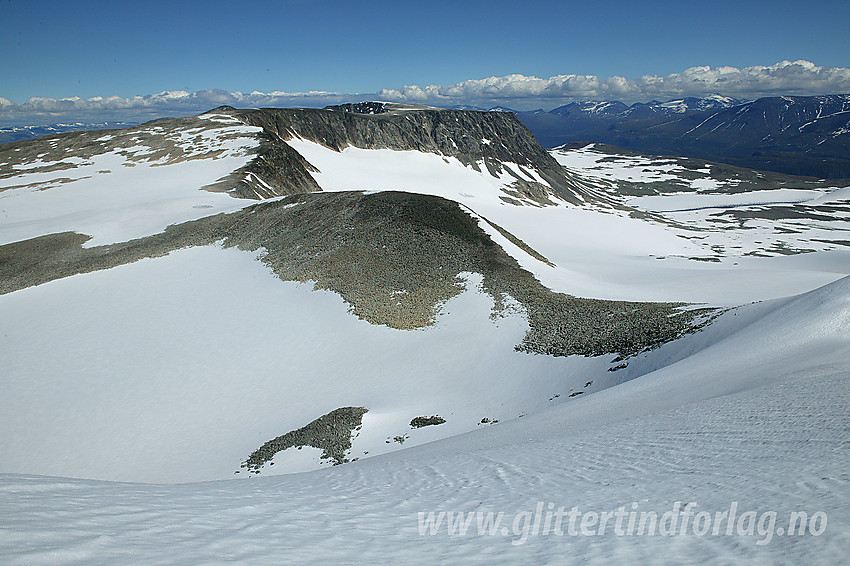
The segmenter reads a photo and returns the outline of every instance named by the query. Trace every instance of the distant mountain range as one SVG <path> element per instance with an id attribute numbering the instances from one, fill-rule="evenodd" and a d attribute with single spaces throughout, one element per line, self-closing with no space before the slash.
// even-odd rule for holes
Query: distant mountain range
<path id="1" fill-rule="evenodd" d="M 0 128 L 0 144 L 10 143 L 16 141 L 32 139 L 49 135 L 75 131 L 88 130 L 97 130 L 121 128 L 128 127 L 136 124 L 135 123 L 121 122 L 110 122 L 90 123 L 77 122 L 73 123 L 64 123 L 49 125 L 37 125 L 10 127 L 4 127 Z"/>
<path id="2" fill-rule="evenodd" d="M 547 111 L 515 112 L 520 121 L 530 129 L 545 148 L 578 141 L 606 143 L 642 152 L 700 158 L 763 170 L 825 178 L 850 178 L 850 95 L 788 96 L 761 98 L 754 101 L 744 101 L 716 95 L 705 98 L 687 98 L 661 102 L 637 103 L 630 106 L 618 101 L 594 101 L 576 102 Z"/>
<path id="3" fill-rule="evenodd" d="M 648 103 L 636 103 L 630 106 L 618 101 L 588 101 L 574 102 L 557 108 L 551 111 L 552 114 L 567 116 L 575 114 L 582 115 L 598 115 L 636 119 L 654 118 L 660 116 L 673 116 L 700 111 L 721 110 L 745 103 L 746 101 L 718 95 L 712 95 L 705 98 L 699 98 L 689 97 L 681 99 L 676 99 L 665 102 L 652 101 Z"/>

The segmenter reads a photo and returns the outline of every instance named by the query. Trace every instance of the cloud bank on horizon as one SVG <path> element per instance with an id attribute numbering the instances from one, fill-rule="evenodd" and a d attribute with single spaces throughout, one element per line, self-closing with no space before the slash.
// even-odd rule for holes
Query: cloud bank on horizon
<path id="1" fill-rule="evenodd" d="M 850 68 L 818 66 L 808 60 L 784 61 L 768 66 L 754 66 L 743 68 L 697 66 L 667 76 L 645 75 L 634 80 L 618 76 L 603 78 L 593 75 L 558 75 L 547 79 L 518 74 L 465 81 L 447 86 L 435 85 L 424 86 L 408 85 L 398 89 L 384 88 L 375 93 L 301 92 L 230 92 L 214 89 L 195 92 L 173 91 L 134 97 L 54 98 L 35 97 L 20 105 L 0 96 L 0 125 L 46 124 L 61 121 L 136 121 L 199 112 L 225 104 L 240 107 L 296 106 L 311 107 L 373 99 L 443 106 L 466 104 L 487 107 L 495 105 L 510 106 L 518 110 L 561 105 L 576 100 L 618 100 L 630 102 L 716 94 L 749 99 L 773 95 L 812 95 L 850 92 Z"/>
<path id="2" fill-rule="evenodd" d="M 411 102 L 427 102 L 463 100 L 521 101 L 531 99 L 539 102 L 586 99 L 620 100 L 626 102 L 644 101 L 666 97 L 704 96 L 717 93 L 729 96 L 752 98 L 777 94 L 800 95 L 842 93 L 850 89 L 850 68 L 820 67 L 809 61 L 800 60 L 793 62 L 785 61 L 769 66 L 754 66 L 745 68 L 697 66 L 666 76 L 645 75 L 635 80 L 617 76 L 604 79 L 594 75 L 560 75 L 545 79 L 516 74 L 507 76 L 465 81 L 446 87 L 435 85 L 425 87 L 407 86 L 401 89 L 384 89 L 377 94 L 387 99 Z"/>

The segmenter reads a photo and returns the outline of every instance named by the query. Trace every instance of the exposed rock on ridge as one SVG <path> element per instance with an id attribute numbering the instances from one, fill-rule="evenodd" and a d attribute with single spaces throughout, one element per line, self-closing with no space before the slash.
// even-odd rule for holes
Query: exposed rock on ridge
<path id="1" fill-rule="evenodd" d="M 519 302 L 529 320 L 529 331 L 517 349 L 549 355 L 600 355 L 608 353 L 628 356 L 670 341 L 695 328 L 702 312 L 679 310 L 680 304 L 615 301 L 579 298 L 550 291 L 494 242 L 457 203 L 437 197 L 397 192 L 373 193 L 343 192 L 303 194 L 254 205 L 238 212 L 212 216 L 170 227 L 163 233 L 118 244 L 82 248 L 88 237 L 70 233 L 49 235 L 0 247 L 0 294 L 63 277 L 112 267 L 147 257 L 157 257 L 185 247 L 215 244 L 263 253 L 260 259 L 284 281 L 313 281 L 317 287 L 338 293 L 350 304 L 355 315 L 372 323 L 400 329 L 420 328 L 431 324 L 443 303 L 463 290 L 462 272 L 482 273 L 484 290 L 495 300 L 497 315 L 506 305 L 507 296 Z"/>
<path id="2" fill-rule="evenodd" d="M 351 447 L 352 432 L 361 426 L 363 416 L 369 409 L 362 407 L 342 407 L 322 416 L 301 428 L 292 431 L 268 441 L 250 455 L 241 467 L 247 468 L 249 472 L 259 474 L 263 466 L 274 458 L 277 453 L 292 447 L 301 448 L 307 446 L 323 450 L 320 460 L 332 462 L 334 466 L 348 462 L 347 453 Z"/>

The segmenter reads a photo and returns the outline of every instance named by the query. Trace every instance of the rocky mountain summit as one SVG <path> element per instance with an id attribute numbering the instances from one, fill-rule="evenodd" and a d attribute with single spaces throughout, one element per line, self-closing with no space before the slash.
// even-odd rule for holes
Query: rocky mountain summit
<path id="1" fill-rule="evenodd" d="M 338 152 L 348 147 L 373 150 L 415 151 L 455 158 L 474 169 L 484 168 L 496 177 L 504 171 L 514 178 L 513 185 L 518 192 L 541 202 L 549 195 L 574 203 L 580 202 L 581 189 L 572 183 L 555 161 L 537 142 L 528 130 L 511 113 L 470 112 L 372 102 L 315 109 L 275 109 L 239 110 L 224 108 L 214 110 L 234 117 L 248 125 L 262 128 L 262 142 L 257 159 L 246 167 L 245 172 L 255 176 L 240 183 L 244 188 L 236 193 L 246 195 L 258 190 L 262 195 L 263 183 L 284 188 L 277 194 L 291 194 L 315 190 L 320 187 L 312 180 L 310 167 L 280 143 L 296 138 L 311 140 Z M 533 181 L 521 169 L 528 168 L 537 172 L 544 182 Z M 511 170 L 511 164 L 520 170 Z"/>

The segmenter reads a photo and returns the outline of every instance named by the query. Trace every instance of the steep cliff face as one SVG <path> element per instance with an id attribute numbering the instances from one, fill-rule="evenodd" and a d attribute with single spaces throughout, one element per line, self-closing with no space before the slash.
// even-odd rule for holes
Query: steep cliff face
<path id="1" fill-rule="evenodd" d="M 322 190 L 312 175 L 317 169 L 285 142 L 296 138 L 311 141 L 338 152 L 348 147 L 429 153 L 454 158 L 476 171 L 486 171 L 495 177 L 508 174 L 512 180 L 506 184 L 507 194 L 545 204 L 551 197 L 575 204 L 582 202 L 582 189 L 568 178 L 563 170 L 513 114 L 506 113 L 447 110 L 386 104 L 373 102 L 316 109 L 265 109 L 239 110 L 229 107 L 219 107 L 207 114 L 224 114 L 251 126 L 262 128 L 260 145 L 257 158 L 213 189 L 234 189 L 236 195 L 257 198 Z"/>

